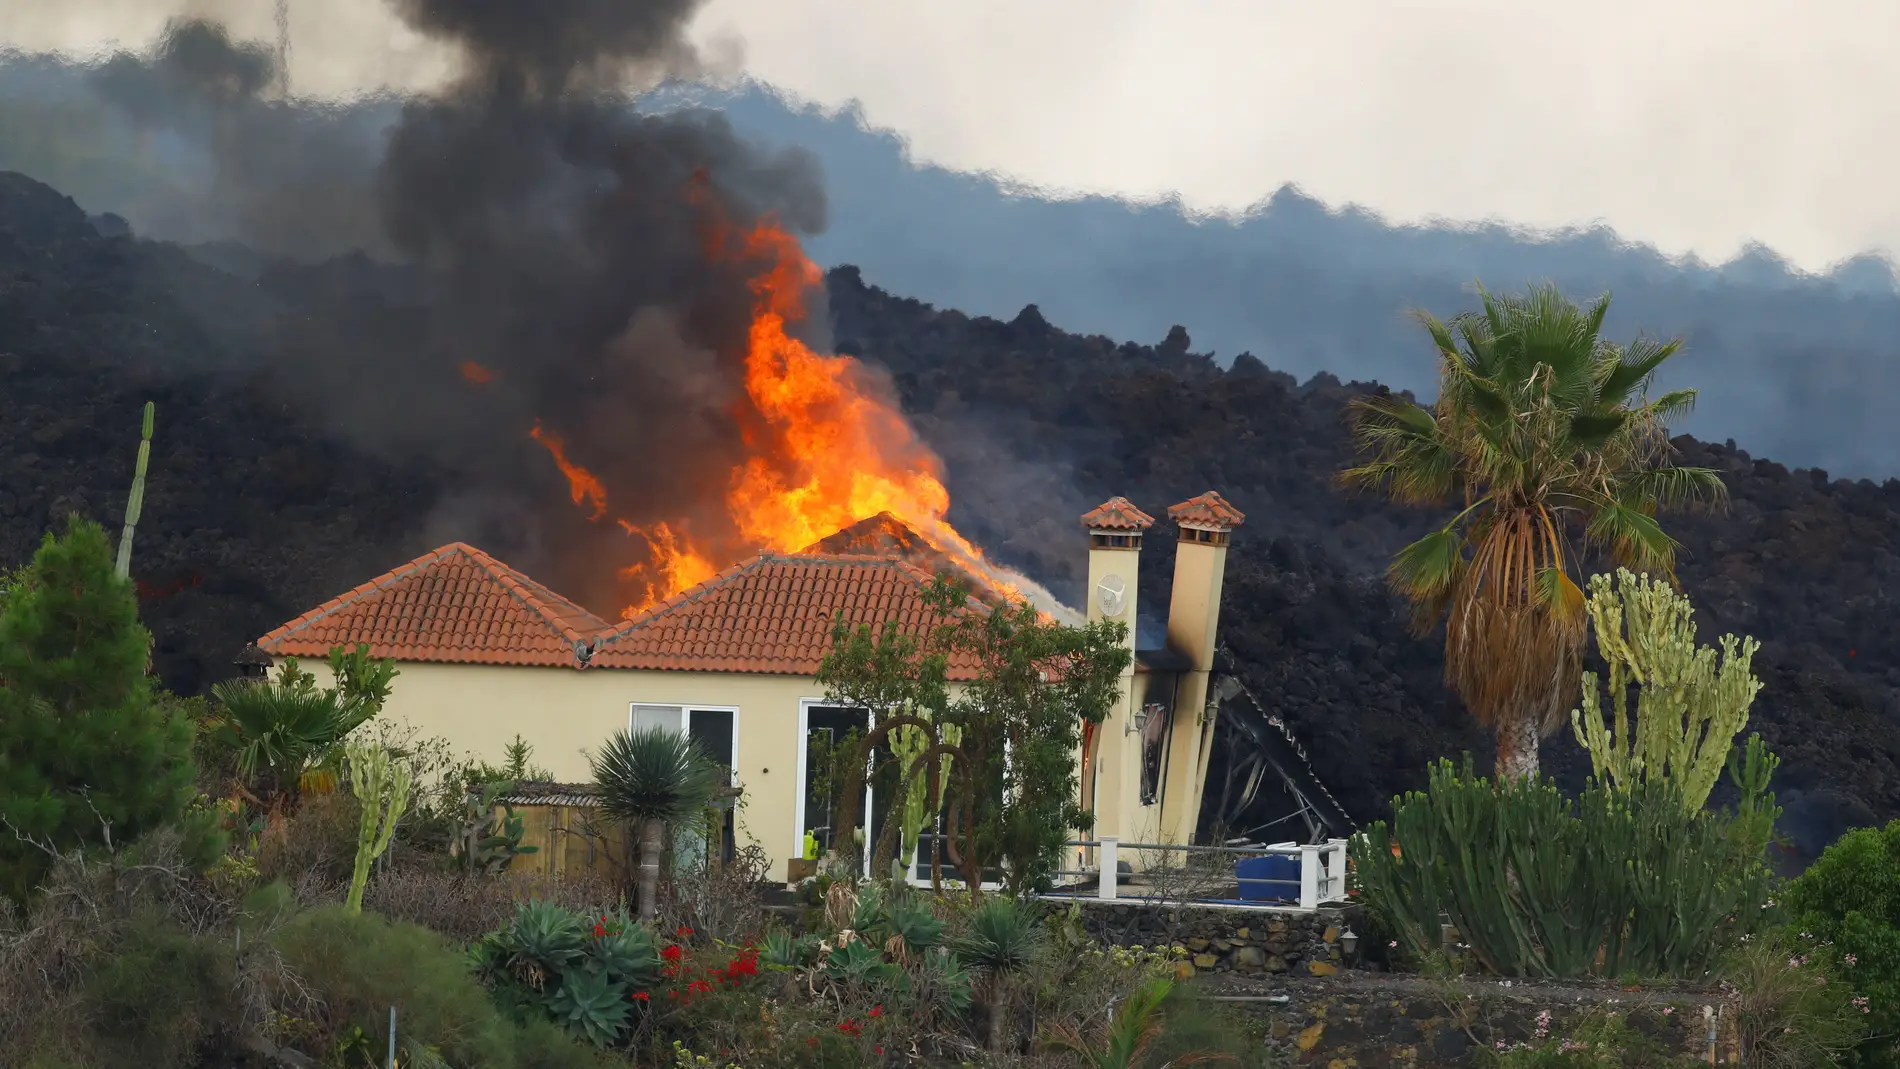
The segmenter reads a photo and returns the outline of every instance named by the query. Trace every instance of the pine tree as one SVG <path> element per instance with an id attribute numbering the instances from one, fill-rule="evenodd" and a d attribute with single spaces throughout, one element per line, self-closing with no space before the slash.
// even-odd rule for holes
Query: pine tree
<path id="1" fill-rule="evenodd" d="M 46 851 L 121 846 L 182 814 L 194 794 L 190 723 L 158 698 L 146 674 L 151 635 L 139 622 L 133 584 L 116 575 L 112 545 L 100 526 L 75 516 L 61 536 L 48 535 L 28 566 L 14 576 L 0 605 L 0 819 L 0 892 L 21 901 L 37 886 L 51 860 Z"/>

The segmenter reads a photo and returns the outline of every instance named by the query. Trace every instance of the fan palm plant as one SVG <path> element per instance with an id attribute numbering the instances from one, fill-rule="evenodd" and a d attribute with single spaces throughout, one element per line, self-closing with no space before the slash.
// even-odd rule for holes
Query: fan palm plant
<path id="1" fill-rule="evenodd" d="M 638 889 L 640 920 L 650 921 L 655 914 L 659 866 L 666 824 L 695 814 L 710 805 L 725 782 L 725 771 L 706 757 L 685 733 L 656 726 L 625 730 L 611 737 L 599 755 L 590 759 L 604 812 L 629 823 L 639 835 Z"/>
<path id="2" fill-rule="evenodd" d="M 288 678 L 256 681 L 232 680 L 213 685 L 215 736 L 235 750 L 239 776 L 259 786 L 264 795 L 275 800 L 306 783 L 306 772 L 337 753 L 337 744 L 378 711 L 373 704 L 349 701 L 334 690 L 319 690 Z"/>
<path id="3" fill-rule="evenodd" d="M 1692 409 L 1696 391 L 1684 389 L 1646 396 L 1656 371 L 1680 349 L 1680 340 L 1613 343 L 1600 336 L 1609 295 L 1582 308 L 1546 284 L 1518 297 L 1480 292 L 1483 310 L 1444 321 L 1418 313 L 1440 355 L 1440 396 L 1431 409 L 1388 394 L 1367 395 L 1353 402 L 1354 433 L 1366 462 L 1341 473 L 1347 486 L 1381 488 L 1401 504 L 1460 506 L 1448 523 L 1399 551 L 1388 570 L 1392 583 L 1414 606 L 1414 625 L 1422 635 L 1446 618 L 1446 680 L 1477 718 L 1496 733 L 1498 775 L 1519 778 L 1537 773 L 1539 740 L 1558 727 L 1578 693 L 1586 626 L 1585 599 L 1576 575 L 1587 552 L 1639 571 L 1672 576 L 1676 544 L 1655 519 L 1660 509 L 1725 500 L 1723 483 L 1713 469 L 1673 466 L 1665 422 Z"/>

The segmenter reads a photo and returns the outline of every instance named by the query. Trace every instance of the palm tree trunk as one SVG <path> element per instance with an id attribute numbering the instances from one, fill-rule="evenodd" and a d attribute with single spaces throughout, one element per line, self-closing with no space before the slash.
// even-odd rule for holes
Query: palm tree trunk
<path id="1" fill-rule="evenodd" d="M 1538 732 L 1536 722 L 1531 717 L 1516 717 L 1499 724 L 1496 735 L 1497 739 L 1496 773 L 1498 781 L 1527 779 L 1540 771 Z"/>
<path id="2" fill-rule="evenodd" d="M 649 819 L 643 822 L 641 829 L 638 868 L 639 916 L 643 922 L 653 921 L 657 911 L 657 894 L 659 878 L 660 858 L 663 848 L 664 821 L 657 819 Z"/>

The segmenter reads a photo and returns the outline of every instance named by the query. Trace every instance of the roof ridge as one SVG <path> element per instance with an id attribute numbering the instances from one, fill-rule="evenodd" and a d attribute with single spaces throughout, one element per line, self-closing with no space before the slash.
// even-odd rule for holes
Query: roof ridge
<path id="1" fill-rule="evenodd" d="M 474 549 L 464 543 L 452 542 L 414 558 L 356 586 L 283 624 L 256 640 L 255 644 L 262 648 L 335 613 L 367 595 L 387 588 L 417 572 L 427 565 L 436 563 L 455 552 Z"/>
<path id="2" fill-rule="evenodd" d="M 583 635 L 557 618 L 551 605 L 526 587 L 530 583 L 540 587 L 552 596 L 561 598 L 590 618 L 599 619 L 582 607 L 482 550 L 463 543 L 454 543 L 515 596 L 572 644 L 585 647 L 589 643 L 593 635 Z"/>
<path id="3" fill-rule="evenodd" d="M 659 617 L 686 604 L 695 603 L 702 597 L 740 575 L 762 564 L 780 559 L 767 554 L 756 554 L 693 586 L 672 595 L 636 615 L 611 626 L 591 638 L 590 647 L 595 652 Z"/>

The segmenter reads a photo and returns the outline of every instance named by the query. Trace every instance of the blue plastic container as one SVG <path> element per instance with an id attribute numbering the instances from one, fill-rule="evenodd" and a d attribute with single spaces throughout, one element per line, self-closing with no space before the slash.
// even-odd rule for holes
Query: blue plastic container
<path id="1" fill-rule="evenodd" d="M 1298 902 L 1300 867 L 1299 859 L 1281 854 L 1240 860 L 1234 866 L 1241 899 L 1256 901 Z"/>

